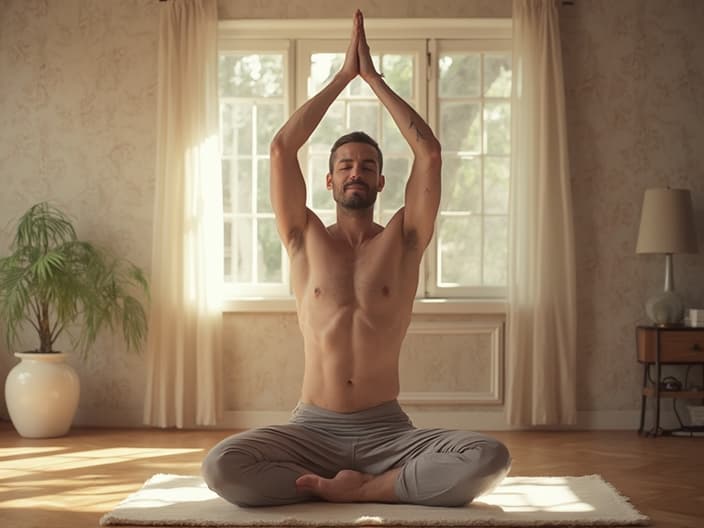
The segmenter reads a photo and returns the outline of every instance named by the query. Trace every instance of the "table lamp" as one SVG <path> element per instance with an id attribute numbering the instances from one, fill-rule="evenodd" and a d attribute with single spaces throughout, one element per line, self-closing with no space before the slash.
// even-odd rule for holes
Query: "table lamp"
<path id="1" fill-rule="evenodd" d="M 675 291 L 673 268 L 673 253 L 697 253 L 698 249 L 691 195 L 688 189 L 653 188 L 645 190 L 636 250 L 638 254 L 665 254 L 665 279 L 664 290 L 646 301 L 646 312 L 653 324 L 662 325 L 681 323 L 684 315 L 684 305 L 682 299 Z"/>

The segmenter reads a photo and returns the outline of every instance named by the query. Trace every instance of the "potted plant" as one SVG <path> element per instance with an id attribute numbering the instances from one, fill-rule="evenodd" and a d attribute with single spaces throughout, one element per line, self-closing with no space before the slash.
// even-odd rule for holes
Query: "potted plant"
<path id="1" fill-rule="evenodd" d="M 68 432 L 78 404 L 79 384 L 75 370 L 64 361 L 65 354 L 54 349 L 57 340 L 64 332 L 72 338 L 72 345 L 85 357 L 102 328 L 120 329 L 128 348 L 138 350 L 146 334 L 147 322 L 145 311 L 138 296 L 148 294 L 148 285 L 143 272 L 127 260 L 118 258 L 89 242 L 79 240 L 69 217 L 47 202 L 35 204 L 18 219 L 9 257 L 0 258 L 0 325 L 5 327 L 7 344 L 11 350 L 16 349 L 24 329 L 32 328 L 36 332 L 37 346 L 34 350 L 14 353 L 22 361 L 8 373 L 5 386 L 6 401 L 13 425 L 23 437 L 50 437 L 63 435 Z"/>

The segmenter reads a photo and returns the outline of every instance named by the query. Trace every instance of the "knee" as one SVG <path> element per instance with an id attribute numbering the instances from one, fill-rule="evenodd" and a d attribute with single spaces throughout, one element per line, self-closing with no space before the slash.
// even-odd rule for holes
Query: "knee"
<path id="1" fill-rule="evenodd" d="M 260 506 L 257 494 L 251 488 L 245 475 L 247 468 L 255 463 L 252 457 L 244 453 L 228 451 L 215 446 L 208 454 L 203 461 L 201 468 L 201 473 L 204 481 L 210 489 L 226 500 L 238 506 Z"/>
<path id="2" fill-rule="evenodd" d="M 477 497 L 488 493 L 501 483 L 510 470 L 511 464 L 511 457 L 508 448 L 502 443 L 492 438 L 487 438 L 480 450 L 479 458 L 467 464 L 465 473 L 457 484 L 455 490 L 464 496 L 457 496 L 456 500 L 468 503 Z"/>
<path id="3" fill-rule="evenodd" d="M 498 440 L 492 438 L 487 440 L 486 444 L 482 449 L 481 457 L 484 462 L 485 468 L 486 475 L 496 475 L 502 478 L 507 474 L 510 469 L 511 463 L 511 457 L 508 448 Z"/>

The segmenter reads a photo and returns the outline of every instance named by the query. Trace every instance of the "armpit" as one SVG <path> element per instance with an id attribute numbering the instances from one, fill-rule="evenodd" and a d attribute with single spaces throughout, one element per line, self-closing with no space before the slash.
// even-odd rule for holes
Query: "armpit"
<path id="1" fill-rule="evenodd" d="M 408 250 L 415 250 L 419 249 L 419 239 L 418 232 L 415 228 L 410 230 L 404 230 L 403 239 L 403 243 L 404 247 Z"/>
<path id="2" fill-rule="evenodd" d="M 287 237 L 287 248 L 291 256 L 296 253 L 303 248 L 303 230 L 299 228 L 293 228 L 288 232 Z"/>

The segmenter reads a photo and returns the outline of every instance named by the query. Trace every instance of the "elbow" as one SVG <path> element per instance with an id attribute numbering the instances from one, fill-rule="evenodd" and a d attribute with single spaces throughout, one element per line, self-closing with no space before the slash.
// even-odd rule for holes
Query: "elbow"
<path id="1" fill-rule="evenodd" d="M 433 137 L 432 141 L 429 142 L 427 149 L 427 155 L 430 162 L 433 166 L 440 167 L 442 163 L 442 150 L 440 142 L 437 139 Z"/>
<path id="2" fill-rule="evenodd" d="M 442 154 L 442 150 L 441 145 L 438 139 L 434 137 L 430 143 L 429 148 L 431 158 L 441 159 Z"/>
<path id="3" fill-rule="evenodd" d="M 280 134 L 276 134 L 273 139 L 270 145 L 270 158 L 280 157 L 286 150 L 286 146 L 284 141 Z"/>

